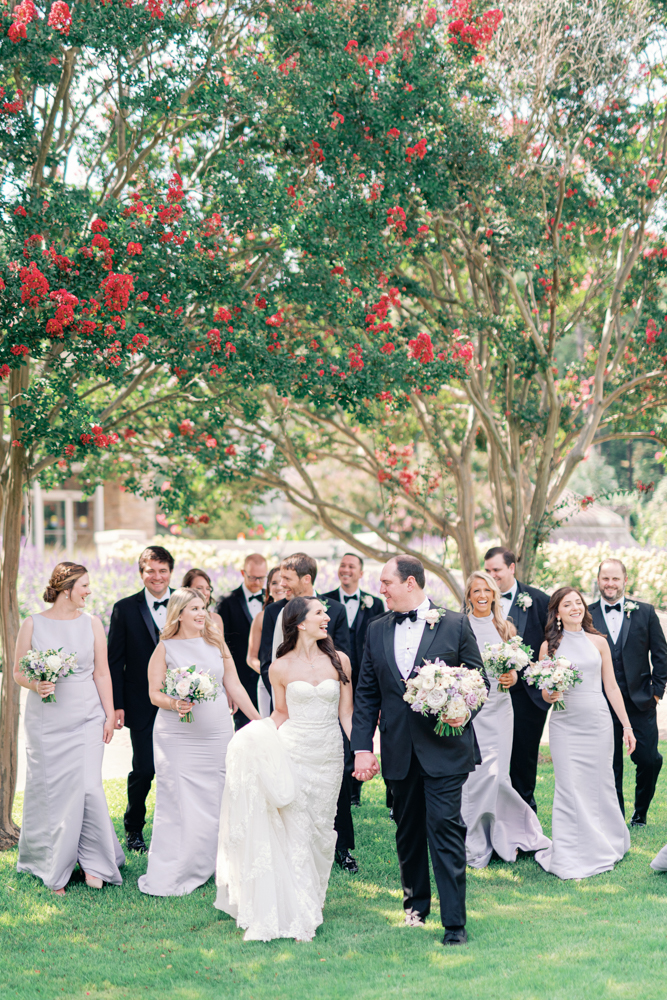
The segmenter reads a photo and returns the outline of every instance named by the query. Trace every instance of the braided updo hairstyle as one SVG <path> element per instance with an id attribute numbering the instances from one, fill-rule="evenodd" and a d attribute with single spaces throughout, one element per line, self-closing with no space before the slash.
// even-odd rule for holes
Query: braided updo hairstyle
<path id="1" fill-rule="evenodd" d="M 53 604 L 60 593 L 71 590 L 76 581 L 88 572 L 86 566 L 69 561 L 64 561 L 57 564 L 53 570 L 48 584 L 43 595 L 43 599 L 46 603 Z"/>

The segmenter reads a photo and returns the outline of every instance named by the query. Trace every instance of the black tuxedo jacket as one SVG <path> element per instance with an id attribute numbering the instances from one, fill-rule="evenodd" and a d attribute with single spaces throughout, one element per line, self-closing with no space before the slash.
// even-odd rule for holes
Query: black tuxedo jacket
<path id="1" fill-rule="evenodd" d="M 269 679 L 269 668 L 272 661 L 272 648 L 276 622 L 281 610 L 286 606 L 287 600 L 283 599 L 267 606 L 263 620 L 259 654 L 262 678 L 268 691 L 272 691 Z M 329 621 L 327 628 L 328 633 L 332 638 L 336 649 L 345 652 L 349 657 L 351 653 L 350 635 L 345 608 L 338 600 L 327 598 Z"/>
<path id="2" fill-rule="evenodd" d="M 350 633 L 352 678 L 354 688 L 356 689 L 368 626 L 372 620 L 386 613 L 384 605 L 380 598 L 371 595 L 361 590 L 359 606 Z M 336 589 L 322 595 L 326 600 L 340 602 L 340 590 Z M 373 600 L 372 607 L 366 607 L 363 600 L 369 597 Z"/>
<path id="3" fill-rule="evenodd" d="M 250 631 L 252 619 L 242 586 L 240 586 L 228 595 L 222 598 L 218 604 L 216 610 L 223 622 L 225 638 L 238 672 L 238 677 L 257 708 L 257 687 L 258 675 L 247 663 L 247 659 Z"/>
<path id="4" fill-rule="evenodd" d="M 149 701 L 147 671 L 149 660 L 159 640 L 158 630 L 148 608 L 143 588 L 139 593 L 118 601 L 113 607 L 108 638 L 108 657 L 113 689 L 114 707 L 125 711 L 125 725 L 131 729 L 142 729 L 152 724 L 158 709 Z"/>
<path id="5" fill-rule="evenodd" d="M 662 698 L 667 682 L 667 642 L 661 625 L 653 606 L 648 603 L 636 601 L 638 607 L 628 615 L 624 610 L 622 630 L 620 637 L 622 661 L 630 698 L 638 710 L 645 711 L 654 704 L 654 695 Z M 588 606 L 595 628 L 607 637 L 611 647 L 612 643 L 599 600 Z"/>
<path id="6" fill-rule="evenodd" d="M 353 751 L 372 750 L 374 732 L 379 720 L 383 777 L 391 781 L 405 778 L 409 770 L 413 750 L 426 773 L 432 777 L 469 773 L 482 761 L 473 726 L 468 723 L 460 736 L 437 736 L 435 732 L 435 718 L 414 712 L 403 698 L 406 686 L 397 666 L 394 653 L 395 617 L 390 613 L 370 623 L 356 691 L 352 727 L 351 747 Z M 425 660 L 443 659 L 450 666 L 464 665 L 478 670 L 486 677 L 478 645 L 466 615 L 449 610 L 432 629 L 426 623 L 415 661 L 415 667 L 421 666 Z"/>
<path id="7" fill-rule="evenodd" d="M 546 623 L 548 605 L 550 599 L 548 595 L 540 590 L 517 581 L 518 587 L 508 617 L 516 627 L 518 633 L 533 652 L 533 659 L 537 660 L 540 648 L 544 640 L 544 631 Z M 550 706 L 542 696 L 542 691 L 535 687 L 527 684 L 523 678 L 522 670 L 518 675 L 517 686 L 521 684 L 529 697 L 540 709 L 547 712 Z M 516 602 L 520 593 L 526 593 L 532 600 L 532 605 L 524 610 Z"/>

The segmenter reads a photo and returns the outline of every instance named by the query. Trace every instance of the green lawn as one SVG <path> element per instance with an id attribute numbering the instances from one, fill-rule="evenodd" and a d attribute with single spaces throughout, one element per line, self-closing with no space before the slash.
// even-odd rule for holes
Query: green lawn
<path id="1" fill-rule="evenodd" d="M 383 804 L 383 786 L 377 780 L 365 789 L 363 807 L 355 812 L 360 876 L 332 875 L 323 925 L 313 943 L 244 943 L 233 922 L 213 908 L 214 882 L 186 897 L 166 900 L 143 896 L 135 887 L 146 858 L 131 856 L 124 870 L 124 886 L 95 892 L 78 883 L 70 885 L 65 898 L 57 898 L 30 876 L 16 874 L 16 850 L 0 855 L 0 998 L 35 1000 L 94 997 L 196 1000 L 233 997 L 239 1000 L 328 1000 L 333 997 L 368 1000 L 380 997 L 461 998 L 465 1000 L 568 1000 L 604 998 L 664 999 L 667 994 L 667 876 L 652 872 L 647 863 L 667 840 L 666 775 L 661 780 L 647 830 L 632 832 L 632 851 L 615 871 L 580 882 L 563 882 L 543 873 L 531 857 L 512 865 L 493 863 L 484 871 L 469 871 L 468 885 L 470 945 L 466 948 L 444 950 L 436 905 L 425 929 L 406 929 L 402 923 L 401 897 L 392 826 Z M 552 767 L 540 764 L 539 811 L 548 833 L 553 786 Z M 108 800 L 119 834 L 124 803 L 123 782 L 107 783 Z"/>

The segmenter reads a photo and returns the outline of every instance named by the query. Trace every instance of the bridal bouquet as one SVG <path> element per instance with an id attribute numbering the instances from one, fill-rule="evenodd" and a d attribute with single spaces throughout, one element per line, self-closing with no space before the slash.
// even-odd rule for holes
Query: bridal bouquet
<path id="1" fill-rule="evenodd" d="M 196 703 L 215 700 L 218 695 L 219 683 L 209 672 L 197 670 L 196 665 L 192 665 L 186 668 L 168 668 L 163 686 L 161 690 L 171 698 L 190 701 Z M 193 712 L 189 712 L 181 717 L 181 721 L 189 723 L 193 721 Z"/>
<path id="2" fill-rule="evenodd" d="M 577 683 L 581 682 L 583 678 L 581 672 L 564 656 L 553 658 L 547 656 L 538 662 L 528 667 L 524 672 L 523 676 L 526 682 L 542 690 L 562 693 L 571 688 Z M 562 711 L 566 709 L 562 698 L 552 704 L 554 711 Z"/>
<path id="3" fill-rule="evenodd" d="M 517 635 L 508 641 L 492 644 L 486 643 L 482 655 L 482 659 L 488 676 L 498 678 L 512 669 L 522 669 L 530 664 L 532 650 L 524 644 L 521 636 Z M 499 684 L 498 690 L 508 694 L 509 689 Z"/>
<path id="4" fill-rule="evenodd" d="M 407 690 L 403 697 L 413 710 L 425 716 L 431 715 L 437 718 L 435 729 L 436 735 L 462 735 L 464 727 L 452 727 L 443 720 L 465 717 L 467 721 L 472 711 L 482 706 L 487 699 L 488 693 L 483 677 L 478 670 L 462 667 L 452 667 L 437 658 L 434 662 L 427 661 L 417 670 L 416 675 L 408 678 L 406 682 Z"/>
<path id="5" fill-rule="evenodd" d="M 63 654 L 62 649 L 36 650 L 31 649 L 20 661 L 21 672 L 31 681 L 45 681 L 54 683 L 72 674 L 77 664 L 77 654 Z M 42 698 L 43 703 L 56 703 L 55 692 Z"/>

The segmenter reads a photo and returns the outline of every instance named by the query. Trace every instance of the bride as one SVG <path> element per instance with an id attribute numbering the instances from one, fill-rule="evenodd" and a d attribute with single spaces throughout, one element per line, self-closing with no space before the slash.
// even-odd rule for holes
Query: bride
<path id="1" fill-rule="evenodd" d="M 229 744 L 226 761 L 227 777 L 222 802 L 216 877 L 218 889 L 215 907 L 230 914 L 245 931 L 245 940 L 269 940 L 286 937 L 309 942 L 322 922 L 322 913 L 335 847 L 334 820 L 343 771 L 343 744 L 339 721 L 349 738 L 353 705 L 350 662 L 346 654 L 336 651 L 327 630 L 328 617 L 324 603 L 314 597 L 293 597 L 283 609 L 283 641 L 269 670 L 275 708 L 270 718 L 240 728 Z"/>

